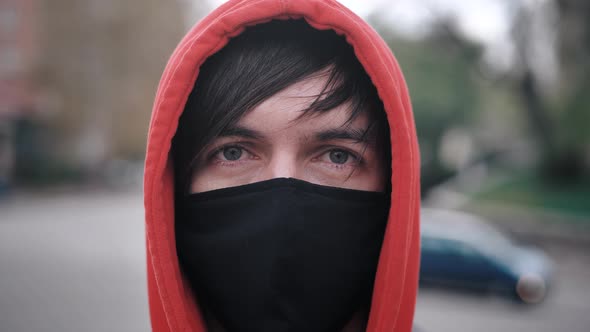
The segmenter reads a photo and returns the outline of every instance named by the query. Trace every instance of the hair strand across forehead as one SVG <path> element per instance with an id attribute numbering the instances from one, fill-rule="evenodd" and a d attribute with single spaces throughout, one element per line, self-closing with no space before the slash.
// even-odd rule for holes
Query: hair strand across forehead
<path id="1" fill-rule="evenodd" d="M 258 25 L 248 28 L 241 34 L 231 39 L 225 47 L 207 59 L 200 69 L 199 75 L 181 116 L 172 147 L 177 190 L 185 191 L 190 181 L 193 164 L 205 146 L 248 112 L 264 101 L 282 90 L 315 74 L 329 75 L 323 90 L 307 108 L 302 111 L 302 117 L 329 111 L 348 102 L 351 121 L 362 112 L 369 112 L 372 130 L 370 134 L 382 136 L 388 142 L 388 127 L 382 105 L 370 79 L 357 59 L 351 46 L 332 30 L 315 30 L 303 20 L 281 20 Z"/>

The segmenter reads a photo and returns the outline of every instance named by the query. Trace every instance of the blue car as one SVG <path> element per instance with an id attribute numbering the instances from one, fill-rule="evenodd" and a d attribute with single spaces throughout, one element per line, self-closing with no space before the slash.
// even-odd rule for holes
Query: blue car
<path id="1" fill-rule="evenodd" d="M 473 215 L 454 211 L 430 209 L 423 209 L 421 221 L 421 257 L 420 280 L 422 285 L 438 285 L 494 292 L 507 295 L 525 303 L 539 303 L 544 299 L 552 279 L 552 262 L 539 248 L 519 246 L 482 219 Z"/>

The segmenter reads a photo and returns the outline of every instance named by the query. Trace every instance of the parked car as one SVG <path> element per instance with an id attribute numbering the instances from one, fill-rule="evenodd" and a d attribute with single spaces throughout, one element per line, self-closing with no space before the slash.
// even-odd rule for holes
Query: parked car
<path id="1" fill-rule="evenodd" d="M 420 280 L 422 286 L 432 284 L 493 292 L 510 296 L 524 303 L 540 303 L 545 297 L 553 277 L 553 264 L 543 251 L 535 247 L 518 245 L 490 224 L 479 217 L 470 214 L 449 210 L 423 209 L 421 221 L 421 257 Z"/>

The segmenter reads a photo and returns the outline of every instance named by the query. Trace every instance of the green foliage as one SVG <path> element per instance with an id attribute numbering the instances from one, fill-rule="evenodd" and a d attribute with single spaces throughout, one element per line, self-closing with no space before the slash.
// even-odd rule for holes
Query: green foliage
<path id="1" fill-rule="evenodd" d="M 571 98 L 565 103 L 560 120 L 563 138 L 562 144 L 571 145 L 579 149 L 583 149 L 590 144 L 590 94 L 588 93 L 590 90 L 590 77 L 585 77 L 584 81 L 580 82 Z"/>
<path id="2" fill-rule="evenodd" d="M 449 169 L 442 163 L 438 152 L 445 133 L 453 128 L 463 129 L 475 142 L 476 155 L 471 157 L 484 162 L 491 168 L 506 166 L 515 172 L 526 167 L 537 175 L 535 182 L 543 183 L 544 188 L 528 186 L 531 191 L 548 192 L 580 183 L 590 186 L 586 179 L 590 177 L 590 62 L 590 26 L 588 2 L 583 0 L 561 0 L 556 3 L 559 16 L 558 26 L 552 27 L 557 35 L 555 50 L 559 59 L 559 89 L 546 95 L 530 57 L 541 56 L 528 52 L 532 38 L 538 38 L 530 22 L 543 11 L 532 11 L 514 6 L 516 18 L 511 23 L 512 39 L 508 41 L 515 49 L 515 60 L 509 73 L 490 73 L 493 77 L 481 73 L 482 60 L 481 45 L 475 44 L 457 29 L 454 18 L 441 15 L 431 27 L 430 35 L 416 40 L 407 40 L 395 35 L 384 21 L 379 21 L 376 14 L 374 24 L 394 52 L 404 72 L 411 93 L 422 156 L 422 183 L 424 192 L 461 170 Z M 545 195 L 558 202 L 567 202 L 569 195 L 556 196 Z M 535 197 L 536 202 L 548 203 Z M 573 197 L 571 202 L 579 202 Z M 582 200 L 582 205 L 590 203 Z"/>
<path id="3" fill-rule="evenodd" d="M 403 70 L 410 91 L 422 155 L 422 188 L 424 192 L 453 175 L 455 170 L 446 168 L 440 161 L 437 153 L 441 139 L 447 129 L 452 127 L 465 125 L 474 119 L 478 106 L 478 85 L 476 81 L 476 77 L 471 71 L 476 60 L 472 52 L 450 47 L 434 39 L 429 41 L 410 41 L 397 38 L 390 38 L 388 42 Z"/>
<path id="4" fill-rule="evenodd" d="M 475 199 L 481 201 L 492 201 L 510 204 L 520 205 L 532 208 L 550 210 L 557 212 L 580 216 L 590 216 L 590 179 L 584 179 L 576 183 L 567 184 L 551 182 L 547 182 L 539 173 L 533 171 L 526 173 L 511 174 L 505 180 L 499 183 L 487 185 L 485 190 L 475 195 Z"/>

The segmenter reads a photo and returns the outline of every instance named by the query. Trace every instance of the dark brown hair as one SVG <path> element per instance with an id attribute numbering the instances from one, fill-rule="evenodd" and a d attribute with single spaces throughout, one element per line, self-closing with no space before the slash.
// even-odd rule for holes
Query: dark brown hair
<path id="1" fill-rule="evenodd" d="M 325 71 L 329 78 L 322 91 L 301 115 L 305 116 L 328 111 L 350 101 L 350 121 L 363 112 L 369 112 L 371 123 L 367 135 L 375 135 L 383 149 L 385 162 L 390 164 L 389 129 L 382 104 L 370 79 L 356 58 L 352 47 L 340 36 L 331 30 L 317 30 L 311 27 L 303 20 L 287 20 L 283 21 L 273 21 L 248 28 L 242 33 L 229 41 L 225 47 L 207 59 L 201 67 L 193 89 L 189 96 L 172 143 L 172 148 L 177 190 L 185 194 L 189 186 L 194 163 L 203 149 L 226 128 L 234 124 L 246 113 L 273 95 L 315 73 Z"/>

